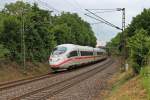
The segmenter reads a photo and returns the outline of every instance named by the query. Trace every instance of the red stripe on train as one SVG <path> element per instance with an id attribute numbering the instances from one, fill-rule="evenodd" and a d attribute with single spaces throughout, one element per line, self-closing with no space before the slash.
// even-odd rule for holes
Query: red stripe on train
<path id="1" fill-rule="evenodd" d="M 52 65 L 50 66 L 55 67 L 59 67 L 61 65 L 66 63 L 67 62 L 72 61 L 76 61 L 81 59 L 94 58 L 96 57 L 92 56 L 81 56 L 83 57 L 79 57 L 69 58 L 58 64 Z"/>

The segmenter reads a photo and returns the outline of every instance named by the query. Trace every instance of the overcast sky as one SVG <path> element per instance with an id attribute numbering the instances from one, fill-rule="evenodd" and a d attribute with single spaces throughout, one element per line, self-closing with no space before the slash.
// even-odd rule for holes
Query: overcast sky
<path id="1" fill-rule="evenodd" d="M 132 17 L 133 17 L 140 13 L 144 8 L 150 8 L 150 0 L 23 0 L 25 1 L 33 3 L 33 2 L 37 2 L 41 8 L 48 9 L 53 9 L 54 11 L 54 13 L 58 14 L 59 12 L 64 11 L 75 12 L 79 14 L 84 20 L 89 22 L 90 23 L 96 23 L 99 21 L 96 21 L 84 15 L 84 13 L 86 13 L 88 12 L 83 9 L 110 9 L 121 8 L 125 8 L 126 10 L 126 26 L 131 23 Z M 98 23 L 100 24 L 91 24 L 91 25 L 96 37 L 97 37 L 98 43 L 103 45 L 107 42 L 119 32 L 120 31 L 113 28 L 102 23 Z M 108 13 L 99 13 L 98 15 L 102 17 L 108 21 L 120 27 L 121 27 L 121 12 L 112 12 Z M 0 9 L 1 7 L 2 9 L 6 2 L 7 3 L 14 2 L 18 0 L 0 0 Z"/>

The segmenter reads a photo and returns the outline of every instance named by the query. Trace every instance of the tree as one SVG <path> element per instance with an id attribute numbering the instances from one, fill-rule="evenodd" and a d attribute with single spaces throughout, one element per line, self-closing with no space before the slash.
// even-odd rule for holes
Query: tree
<path id="1" fill-rule="evenodd" d="M 5 58 L 8 54 L 9 56 L 9 50 L 5 48 L 4 47 L 4 46 L 0 44 L 0 58 Z"/>
<path id="2" fill-rule="evenodd" d="M 126 35 L 127 43 L 127 47 L 129 50 L 128 59 L 132 61 L 133 64 L 130 66 L 133 66 L 134 71 L 137 73 L 139 73 L 140 69 L 147 63 L 145 63 L 149 56 L 150 44 L 149 46 L 150 42 L 149 40 L 150 38 L 150 9 L 144 9 L 140 14 L 133 18 L 133 20 L 132 20 L 130 25 L 125 29 L 123 33 L 120 34 L 124 34 Z M 121 43 L 121 41 L 119 41 L 118 36 L 118 35 L 113 39 L 111 39 L 113 40 L 106 45 L 109 47 L 117 45 L 115 44 L 115 40 L 117 44 Z"/>
<path id="3" fill-rule="evenodd" d="M 12 16 L 8 16 L 7 19 L 4 20 L 3 24 L 3 28 L 4 28 L 1 34 L 0 39 L 1 42 L 4 46 L 6 48 L 10 51 L 11 55 L 10 56 L 13 60 L 13 58 L 20 59 L 20 50 L 21 52 L 20 48 L 20 44 L 17 44 L 21 42 L 20 39 L 20 23 L 18 19 Z"/>
<path id="4" fill-rule="evenodd" d="M 47 60 L 52 50 L 56 44 L 59 45 L 59 44 L 70 43 L 81 45 L 95 46 L 96 44 L 96 38 L 89 24 L 81 19 L 77 14 L 74 14 L 62 12 L 62 14 L 58 16 L 52 16 L 50 11 L 46 10 L 40 9 L 37 4 L 30 5 L 30 4 L 19 1 L 15 2 L 17 3 L 11 3 L 6 5 L 0 14 L 1 21 L 0 22 L 0 41 L 3 46 L 10 51 L 10 57 L 13 60 L 17 61 L 21 61 L 22 55 L 22 41 L 23 37 L 21 33 L 23 33 L 25 42 L 24 41 L 25 47 L 26 57 L 26 61 L 32 61 L 30 62 L 37 61 L 42 62 Z M 1 16 L 8 16 L 6 17 L 1 17 Z M 24 28 L 24 32 L 20 32 L 23 30 Z"/>
<path id="5" fill-rule="evenodd" d="M 149 24 L 150 20 L 150 8 L 148 9 L 144 9 L 143 12 L 140 13 L 140 14 L 133 18 L 132 22 L 131 23 L 127 28 L 127 35 L 130 37 L 134 35 L 135 35 L 135 31 L 138 29 L 141 29 L 142 28 L 147 31 L 150 36 L 150 22 Z"/>
<path id="6" fill-rule="evenodd" d="M 143 67 L 146 63 L 146 62 L 148 59 L 150 51 L 150 37 L 148 35 L 147 31 L 143 29 L 139 29 L 141 30 L 136 30 L 135 33 L 135 35 L 130 38 L 128 38 L 128 45 L 130 52 L 130 56 L 129 56 L 131 59 L 133 63 L 133 67 L 135 72 L 138 73 L 140 72 L 141 67 Z"/>
<path id="7" fill-rule="evenodd" d="M 65 41 L 67 42 L 75 44 L 82 45 L 95 46 L 96 44 L 96 37 L 95 37 L 91 27 L 89 26 L 91 25 L 81 19 L 81 17 L 80 17 L 76 14 L 72 14 L 67 12 L 67 13 L 64 12 L 60 15 L 62 16 L 57 16 L 55 19 L 54 23 L 54 27 L 56 24 L 57 28 L 58 26 L 64 24 L 67 26 L 64 26 L 69 28 L 67 30 L 70 32 L 67 32 L 69 40 L 71 39 L 71 41 Z M 64 31 L 61 29 L 60 29 L 60 30 Z M 57 37 L 56 34 L 55 36 Z"/>
<path id="8" fill-rule="evenodd" d="M 122 34 L 123 33 L 118 33 L 115 38 L 114 38 L 109 42 L 108 42 L 106 46 L 109 50 L 109 52 L 110 52 L 115 55 L 120 55 L 121 52 L 123 48 L 122 47 L 121 40 L 120 39 L 122 38 L 120 38 Z"/>
<path id="9" fill-rule="evenodd" d="M 25 44 L 26 48 L 25 49 L 26 53 L 26 57 L 27 61 L 31 61 L 35 60 L 40 61 L 44 61 L 48 59 L 48 55 L 49 56 L 52 49 L 55 45 L 54 39 L 54 35 L 51 33 L 50 32 L 51 24 L 49 23 L 51 15 L 50 15 L 49 11 L 39 9 L 37 5 L 38 4 L 35 4 L 32 6 L 26 3 L 25 3 L 18 1 L 16 3 L 12 3 L 8 5 L 7 4 L 3 10 L 3 14 L 7 15 L 8 17 L 3 21 L 3 25 L 4 27 L 1 36 L 0 40 L 5 47 L 10 50 L 11 56 L 14 60 L 18 59 L 19 61 L 21 58 L 21 36 L 22 20 L 24 20 L 24 28 Z"/>
<path id="10" fill-rule="evenodd" d="M 72 39 L 71 41 L 71 33 L 70 28 L 66 25 L 68 24 L 58 24 L 60 25 L 56 25 L 52 28 L 51 32 L 55 35 L 55 40 L 57 41 L 57 45 L 68 43 L 71 43 Z"/>

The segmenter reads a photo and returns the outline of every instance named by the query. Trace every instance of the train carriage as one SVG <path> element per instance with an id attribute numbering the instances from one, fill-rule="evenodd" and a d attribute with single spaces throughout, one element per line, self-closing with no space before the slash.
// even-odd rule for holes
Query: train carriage
<path id="1" fill-rule="evenodd" d="M 103 59 L 107 57 L 106 54 L 105 50 L 99 48 L 95 48 L 87 46 L 83 46 L 71 44 L 61 44 L 63 45 L 59 45 L 55 48 L 54 49 L 49 59 L 49 63 L 52 69 L 54 70 L 69 69 L 69 68 L 84 64 L 85 64 L 97 61 Z"/>

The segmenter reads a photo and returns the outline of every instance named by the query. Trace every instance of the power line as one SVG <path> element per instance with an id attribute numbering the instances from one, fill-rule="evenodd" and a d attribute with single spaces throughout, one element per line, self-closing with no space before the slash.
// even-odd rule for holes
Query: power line
<path id="1" fill-rule="evenodd" d="M 87 14 L 84 14 L 87 16 L 98 21 L 100 21 L 100 22 L 108 25 L 111 26 L 110 24 L 106 22 L 94 17 Z M 112 27 L 114 27 L 113 25 Z"/>
<path id="2" fill-rule="evenodd" d="M 78 0 L 74 0 L 76 4 L 81 10 L 86 10 L 76 1 Z"/>
<path id="3" fill-rule="evenodd" d="M 84 14 L 87 16 L 100 22 L 101 23 L 103 23 L 107 25 L 112 26 L 108 23 L 106 23 L 106 22 L 94 17 L 87 14 Z M 112 27 L 114 27 L 113 25 Z"/>
<path id="4" fill-rule="evenodd" d="M 93 12 L 96 13 L 105 13 L 116 12 L 116 9 L 115 11 L 113 10 L 111 11 L 105 11 Z M 92 14 L 90 13 L 85 13 L 88 14 Z"/>
<path id="5" fill-rule="evenodd" d="M 91 23 L 89 24 L 94 25 L 102 23 L 104 22 L 98 22 L 96 23 Z"/>
<path id="6" fill-rule="evenodd" d="M 87 16 L 98 21 L 102 23 L 105 23 L 105 22 L 99 19 L 94 17 L 87 14 L 84 14 Z M 106 23 L 106 24 L 107 24 L 108 23 Z"/>
<path id="7" fill-rule="evenodd" d="M 105 10 L 107 11 L 110 10 L 108 11 L 112 10 L 114 10 L 112 11 L 119 9 L 117 8 L 113 9 L 87 9 L 90 10 Z"/>
<path id="8" fill-rule="evenodd" d="M 84 8 L 80 7 L 80 5 L 77 3 L 77 1 L 74 2 L 76 4 L 71 3 L 69 0 L 66 0 L 70 5 L 74 6 L 74 8 L 76 8 L 76 9 L 80 9 L 78 10 L 79 12 L 84 15 L 85 12 L 82 11 L 85 10 Z M 80 10 L 80 11 L 79 10 Z"/>
<path id="9" fill-rule="evenodd" d="M 39 2 L 39 3 L 44 5 L 45 6 L 50 10 L 51 9 L 53 11 L 57 12 L 59 14 L 62 12 L 60 11 L 49 4 L 43 1 L 39 0 L 36 1 Z"/>
<path id="10" fill-rule="evenodd" d="M 120 29 L 120 28 L 111 23 L 107 21 L 101 17 L 99 16 L 87 9 L 84 10 L 86 10 L 93 15 L 101 19 L 105 24 L 109 25 L 118 29 Z"/>
<path id="11" fill-rule="evenodd" d="M 116 8 L 115 10 L 118 11 L 122 11 L 122 29 L 111 23 L 107 21 L 101 17 L 97 15 L 95 14 L 97 13 L 92 12 L 94 10 L 94 11 L 97 10 L 110 11 L 112 11 L 114 9 L 90 9 L 89 11 L 89 9 L 86 9 L 89 13 L 93 15 L 103 21 L 106 22 L 105 25 L 106 23 L 113 27 L 118 28 L 116 29 L 122 30 L 122 33 L 120 37 L 121 42 L 120 40 L 121 44 L 120 46 L 123 46 L 121 47 L 125 49 L 123 50 L 122 54 L 124 61 L 125 62 L 121 64 L 125 65 L 124 64 L 126 65 L 127 63 L 127 59 L 126 61 L 127 57 L 127 55 L 128 51 L 127 53 L 126 42 L 126 37 L 124 32 L 123 32 L 125 28 L 125 8 Z M 123 69 L 127 69 L 125 67 L 127 66 L 123 66 Z M 91 12 L 90 10 L 92 10 Z"/>
<path id="12" fill-rule="evenodd" d="M 87 9 L 84 9 L 93 15 L 100 19 L 106 24 L 110 26 L 115 27 L 116 29 L 123 30 L 117 26 L 113 24 L 108 21 L 107 21 L 101 17 L 99 16 Z M 86 15 L 87 15 L 87 14 L 86 13 Z"/>

